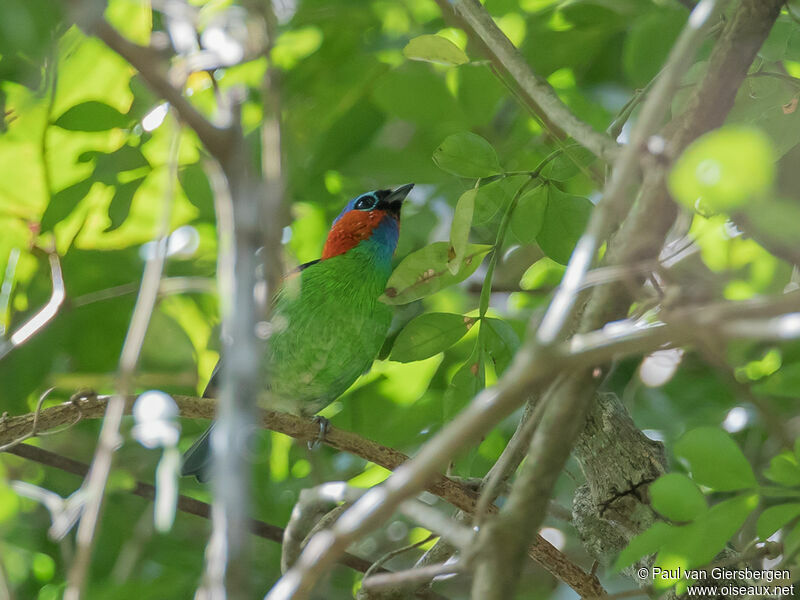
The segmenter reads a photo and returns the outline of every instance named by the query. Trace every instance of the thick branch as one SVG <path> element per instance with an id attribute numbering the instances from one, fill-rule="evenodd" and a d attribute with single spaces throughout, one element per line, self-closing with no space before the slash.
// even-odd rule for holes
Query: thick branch
<path id="1" fill-rule="evenodd" d="M 507 598 L 512 596 L 520 566 L 519 551 L 541 524 L 557 476 L 567 459 L 589 411 L 598 382 L 587 369 L 579 369 L 565 381 L 551 388 L 542 423 L 535 433 L 525 462 L 502 515 L 486 534 L 495 552 L 485 564 L 485 579 L 479 569 L 476 581 L 484 582 L 474 597 L 489 598 Z M 708 74 L 696 91 L 686 111 L 669 130 L 667 145 L 675 156 L 694 138 L 722 123 L 749 66 L 777 16 L 782 2 L 778 0 L 743 0 L 712 54 Z M 609 264 L 626 265 L 643 259 L 656 258 L 674 218 L 675 210 L 664 184 L 665 169 L 656 163 L 648 172 L 639 199 L 617 235 L 610 243 L 606 259 Z M 586 308 L 579 328 L 584 331 L 596 329 L 608 322 L 624 317 L 631 301 L 629 290 L 623 284 L 609 284 L 594 289 Z"/>

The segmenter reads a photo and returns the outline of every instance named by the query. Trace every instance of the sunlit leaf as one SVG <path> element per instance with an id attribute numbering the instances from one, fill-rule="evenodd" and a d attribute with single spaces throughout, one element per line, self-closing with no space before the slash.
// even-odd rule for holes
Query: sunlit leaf
<path id="1" fill-rule="evenodd" d="M 449 40 L 438 35 L 421 35 L 410 40 L 403 50 L 403 54 L 410 59 L 437 63 L 449 65 L 459 65 L 469 62 L 469 59 L 465 52 Z"/>
<path id="2" fill-rule="evenodd" d="M 785 486 L 800 486 L 800 466 L 797 459 L 792 452 L 784 452 L 772 458 L 769 468 L 763 474 L 770 480 Z"/>
<path id="3" fill-rule="evenodd" d="M 448 136 L 434 152 L 433 157 L 434 162 L 443 170 L 455 175 L 468 178 L 478 178 L 491 176 L 502 172 L 495 150 L 484 138 L 471 132 L 463 132 Z"/>
<path id="4" fill-rule="evenodd" d="M 775 506 L 765 509 L 758 519 L 756 527 L 758 535 L 762 540 L 766 540 L 775 533 L 800 515 L 800 503 L 788 503 Z"/>
<path id="5" fill-rule="evenodd" d="M 464 258 L 467 249 L 475 203 L 475 199 L 478 193 L 477 188 L 472 188 L 461 195 L 456 206 L 451 227 L 450 236 L 450 243 L 453 256 L 448 262 L 448 268 L 452 274 L 456 274 L 460 268 Z"/>
<path id="6" fill-rule="evenodd" d="M 533 290 L 545 287 L 555 287 L 560 283 L 565 271 L 565 266 L 558 263 L 547 257 L 545 257 L 537 261 L 526 270 L 523 274 L 520 281 L 520 288 L 524 290 Z"/>
<path id="7" fill-rule="evenodd" d="M 678 529 L 661 521 L 657 521 L 648 529 L 642 533 L 634 537 L 618 556 L 614 564 L 614 570 L 618 571 L 633 564 L 640 559 L 649 555 L 654 554 L 668 541 L 678 533 Z"/>
<path id="8" fill-rule="evenodd" d="M 756 485 L 756 480 L 751 467 L 747 460 L 731 437 L 725 432 L 715 427 L 701 427 L 688 432 L 678 440 L 674 449 L 675 455 L 687 461 L 691 470 L 692 478 L 695 482 L 718 491 L 729 491 L 750 488 Z"/>
<path id="9" fill-rule="evenodd" d="M 427 313 L 417 317 L 408 323 L 400 333 L 393 346 L 390 359 L 400 362 L 407 362 L 423 360 L 445 350 L 460 340 L 474 323 L 474 319 L 457 314 L 447 313 Z"/>
<path id="10" fill-rule="evenodd" d="M 443 412 L 445 422 L 451 420 L 466 403 L 476 395 L 481 388 L 479 376 L 479 365 L 470 359 L 463 365 L 458 370 L 453 377 L 445 393 L 443 401 Z"/>
<path id="11" fill-rule="evenodd" d="M 0 480 L 0 523 L 3 523 L 17 516 L 19 509 L 19 498 L 15 492 L 2 480 Z"/>
<path id="12" fill-rule="evenodd" d="M 694 482 L 684 475 L 679 473 L 669 473 L 662 476 L 650 485 L 649 492 L 653 508 L 668 519 L 679 522 L 692 520 L 707 509 L 705 498 Z"/>
<path id="13" fill-rule="evenodd" d="M 738 496 L 718 503 L 702 514 L 693 523 L 678 528 L 678 534 L 666 543 L 663 551 L 671 555 L 685 557 L 686 568 L 698 567 L 710 563 L 740 529 L 749 515 L 758 505 L 758 496 L 752 494 Z"/>
<path id="14" fill-rule="evenodd" d="M 449 242 L 435 242 L 407 256 L 397 267 L 392 274 L 387 284 L 387 288 L 381 300 L 389 304 L 404 304 L 432 294 L 448 286 L 462 281 L 471 275 L 478 267 L 482 259 L 492 247 L 487 245 L 470 244 L 467 248 L 464 260 L 457 274 L 450 273 L 447 264 L 450 259 L 449 252 L 450 246 Z"/>
<path id="15" fill-rule="evenodd" d="M 764 195 L 771 187 L 774 177 L 774 155 L 769 139 L 760 131 L 754 128 L 738 126 L 728 126 L 704 135 L 688 147 L 677 161 L 669 177 L 669 186 L 674 197 L 688 208 L 714 212 L 739 208 L 748 202 L 762 200 Z"/>

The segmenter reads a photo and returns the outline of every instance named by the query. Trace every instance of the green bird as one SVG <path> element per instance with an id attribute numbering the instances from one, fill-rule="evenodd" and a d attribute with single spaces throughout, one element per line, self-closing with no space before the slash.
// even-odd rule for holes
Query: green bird
<path id="1" fill-rule="evenodd" d="M 302 265 L 284 279 L 283 286 L 275 297 L 271 322 L 272 328 L 263 362 L 267 385 L 259 397 L 259 404 L 268 408 L 308 416 L 313 415 L 336 399 L 363 373 L 369 369 L 384 342 L 392 317 L 391 308 L 377 299 L 384 291 L 391 272 L 391 261 L 398 242 L 401 206 L 414 184 L 408 184 L 393 190 L 377 190 L 360 195 L 349 202 L 334 221 L 319 259 Z M 211 464 L 210 437 L 213 424 L 184 455 L 182 475 L 195 475 L 199 481 L 207 481 Z M 204 395 L 214 397 L 216 393 L 217 366 Z"/>

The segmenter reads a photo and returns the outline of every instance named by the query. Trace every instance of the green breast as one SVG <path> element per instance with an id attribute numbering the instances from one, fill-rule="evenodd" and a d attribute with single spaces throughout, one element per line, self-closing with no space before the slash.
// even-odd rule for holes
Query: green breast
<path id="1" fill-rule="evenodd" d="M 269 339 L 265 360 L 270 392 L 265 404 L 271 408 L 309 415 L 316 413 L 340 395 L 363 373 L 371 366 L 385 338 L 392 316 L 390 307 L 377 300 L 383 292 L 390 272 L 389 265 L 375 265 L 367 253 L 349 252 L 310 266 L 287 280 L 276 301 L 272 322 L 273 332 Z"/>

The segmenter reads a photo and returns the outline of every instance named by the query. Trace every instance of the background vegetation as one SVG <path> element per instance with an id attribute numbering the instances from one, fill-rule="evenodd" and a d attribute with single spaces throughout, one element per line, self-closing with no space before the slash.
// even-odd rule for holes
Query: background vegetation
<path id="1" fill-rule="evenodd" d="M 602 349 L 584 359 L 558 353 L 548 375 L 598 369 L 578 390 L 612 392 L 621 402 L 590 398 L 565 428 L 538 404 L 545 374 L 518 393 L 516 408 L 463 450 L 446 456 L 451 476 L 481 479 L 494 466 L 526 414 L 540 419 L 537 435 L 566 439 L 568 453 L 589 412 L 589 428 L 566 466 L 556 457 L 553 476 L 540 486 L 553 503 L 520 521 L 505 486 L 497 502 L 528 545 L 537 529 L 586 575 L 599 560 L 599 583 L 609 594 L 644 584 L 619 569 L 655 553 L 661 566 L 702 567 L 728 554 L 752 566 L 796 567 L 800 538 L 798 283 L 800 159 L 800 4 L 729 2 L 702 33 L 684 68 L 663 67 L 695 3 L 672 0 L 486 0 L 484 8 L 529 66 L 598 138 L 581 139 L 534 97 L 463 14 L 431 0 L 283 0 L 270 7 L 255 2 L 110 0 L 106 3 L 8 0 L 0 5 L 0 267 L 0 410 L 18 416 L 65 402 L 77 391 L 154 390 L 194 397 L 202 391 L 220 354 L 220 310 L 215 282 L 219 245 L 215 200 L 224 186 L 215 154 L 119 49 L 111 50 L 99 17 L 130 41 L 156 49 L 145 63 L 210 120 L 240 115 L 246 162 L 270 182 L 265 147 L 277 121 L 283 158 L 277 178 L 280 207 L 267 217 L 282 228 L 282 261 L 289 267 L 319 257 L 329 224 L 347 200 L 367 190 L 417 183 L 403 210 L 401 235 L 387 301 L 398 306 L 392 332 L 374 368 L 323 413 L 338 428 L 413 456 L 507 370 L 523 342 L 532 343 L 578 240 L 613 188 L 615 161 L 628 160 L 632 173 L 599 233 L 601 266 L 580 279 L 583 289 L 611 294 L 600 322 L 568 321 L 567 333 L 593 331 L 613 345 L 615 320 L 621 334 L 665 323 L 669 332 L 661 341 L 604 352 L 596 336 L 576 340 Z M 189 598 L 201 580 L 210 521 L 180 511 L 168 532 L 154 532 L 152 505 L 131 493 L 139 482 L 153 482 L 162 451 L 140 445 L 126 416 L 108 481 L 85 592 L 86 598 Z M 76 555 L 72 532 L 52 537 L 58 515 L 79 515 L 83 499 L 62 505 L 42 489 L 66 499 L 82 486 L 76 474 L 4 453 L 0 457 L 0 598 L 51 600 L 63 595 Z M 252 511 L 256 519 L 284 527 L 302 490 L 331 480 L 371 489 L 391 473 L 374 458 L 325 447 L 311 451 L 282 433 L 264 430 L 253 454 Z M 163 215 L 168 219 L 163 278 L 131 384 L 116 376 L 145 264 L 157 254 Z M 397 513 L 349 549 L 370 563 L 404 545 L 423 542 L 384 565 L 394 571 L 409 568 L 434 543 L 424 525 Z M 102 423 L 79 415 L 76 424 L 25 442 L 86 464 L 92 462 Z M 499 598 L 572 597 L 567 585 L 527 558 Z M 280 579 L 280 544 L 254 537 L 244 597 L 261 597 Z M 346 598 L 360 587 L 363 573 L 338 565 L 315 586 L 313 598 Z M 452 598 L 479 597 L 487 574 L 462 557 L 469 573 L 434 583 L 434 592 Z M 631 158 L 619 153 L 656 91 L 666 105 Z M 573 502 L 588 482 L 592 507 L 614 508 L 605 530 Z M 206 420 L 181 419 L 181 450 L 206 426 Z M 180 480 L 181 493 L 211 503 L 208 486 Z M 428 492 L 421 497 L 445 518 L 457 509 Z M 668 180 L 670 194 L 648 204 L 650 182 Z M 676 85 L 663 91 L 652 84 L 659 72 L 677 73 Z M 621 490 L 606 471 L 635 472 L 647 463 Z M 0 447 L 20 438 L 0 420 Z M 481 542 L 486 549 L 510 533 L 500 528 Z M 52 320 L 38 311 L 52 303 Z"/>

